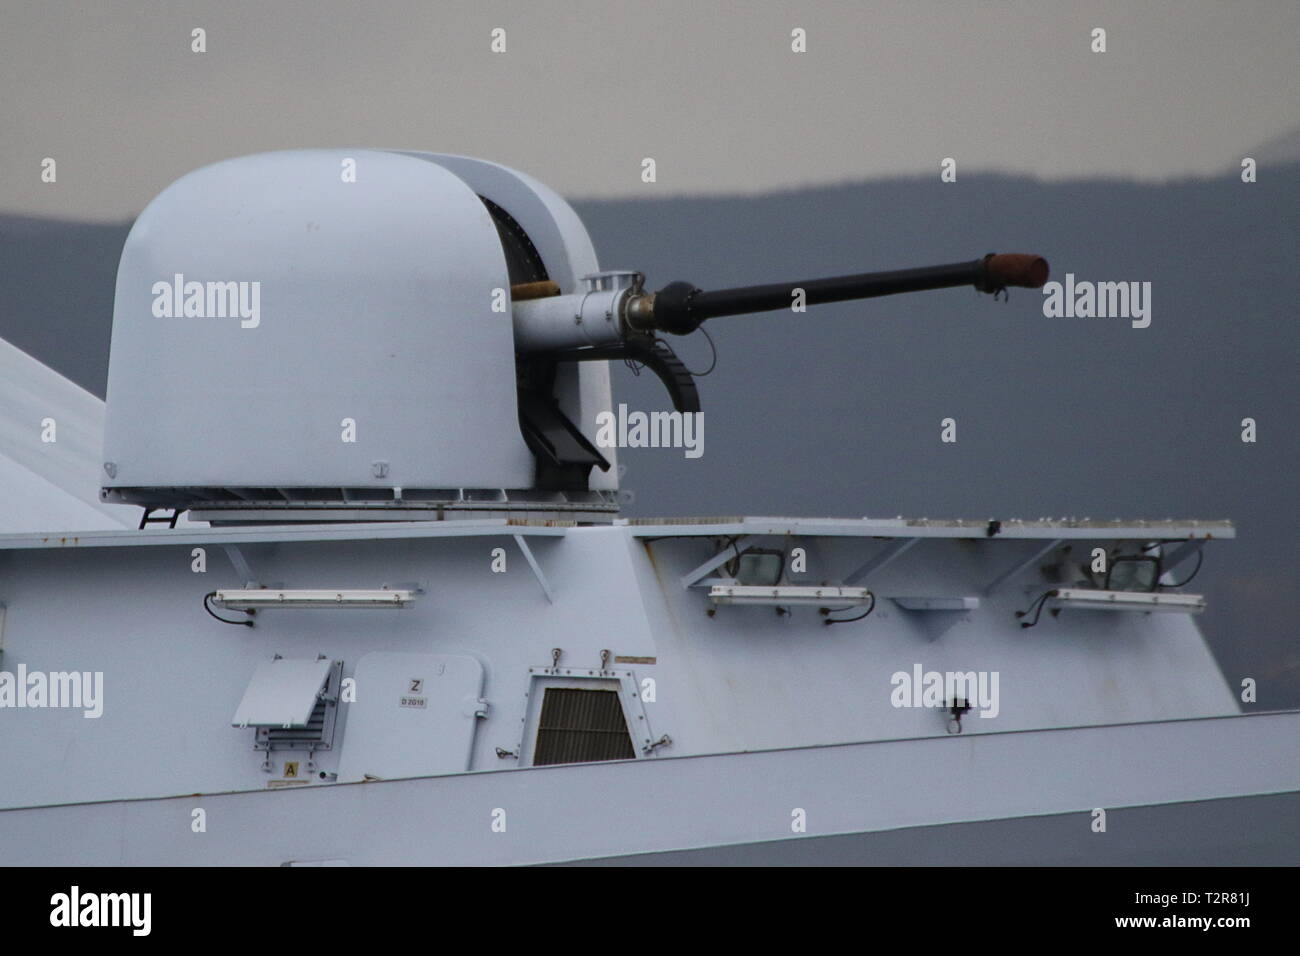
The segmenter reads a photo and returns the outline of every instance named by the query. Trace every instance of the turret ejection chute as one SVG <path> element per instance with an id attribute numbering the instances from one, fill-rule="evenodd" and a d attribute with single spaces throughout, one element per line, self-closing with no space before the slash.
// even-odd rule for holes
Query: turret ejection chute
<path id="1" fill-rule="evenodd" d="M 664 382 L 679 413 L 700 410 L 693 377 L 660 334 L 685 335 L 710 318 L 846 300 L 965 285 L 987 292 L 1045 284 L 1048 264 L 1037 256 L 995 255 L 952 265 L 710 291 L 677 281 L 649 293 L 638 271 L 601 271 L 587 229 L 565 200 L 527 174 L 470 157 L 398 151 L 312 149 L 228 159 L 188 174 L 167 188 L 140 214 L 125 244 L 118 270 L 107 398 L 101 499 L 156 509 L 191 510 L 195 518 L 216 523 L 379 520 L 516 515 L 589 520 L 618 511 L 616 448 L 598 447 L 599 419 L 612 411 L 608 358 L 641 362 Z"/>

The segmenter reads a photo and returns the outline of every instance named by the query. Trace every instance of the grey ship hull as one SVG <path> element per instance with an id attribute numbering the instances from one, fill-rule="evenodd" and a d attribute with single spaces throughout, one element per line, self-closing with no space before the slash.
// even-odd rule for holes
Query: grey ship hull
<path id="1" fill-rule="evenodd" d="M 644 761 L 625 761 L 316 787 L 18 809 L 0 812 L 0 840 L 5 863 L 20 865 L 461 865 L 590 862 L 642 864 L 1040 864 L 1044 865 L 1157 864 L 1288 864 L 1300 859 L 1300 806 L 1296 762 L 1260 768 L 1257 753 L 1293 754 L 1300 731 L 1300 714 L 1282 714 L 858 744 Z M 789 824 L 791 806 L 807 809 L 807 832 L 793 836 Z M 206 833 L 191 833 L 192 809 L 202 806 L 210 823 Z M 1107 808 L 1107 831 L 1092 828 L 1094 807 Z M 498 810 L 505 810 L 505 831 L 490 826 Z"/>
<path id="2" fill-rule="evenodd" d="M 1131 808 L 1124 808 L 1124 836 L 1107 840 L 1080 828 L 1077 813 L 786 840 L 575 861 L 561 865 L 612 866 L 1109 866 L 1173 867 L 1196 866 L 1230 867 L 1259 866 L 1294 866 L 1300 857 L 1300 794 L 1291 793 Z"/>
<path id="3" fill-rule="evenodd" d="M 0 863 L 49 865 L 541 864 L 583 861 L 782 862 L 1294 862 L 1300 859 L 1293 806 L 1300 787 L 1300 712 L 1243 715 L 1189 614 L 1067 611 L 1026 632 L 1014 614 L 1045 588 L 1042 561 L 1067 545 L 1231 535 L 1230 527 L 1183 524 L 1008 523 L 991 539 L 981 523 L 781 519 L 581 526 L 480 520 L 300 528 L 196 528 L 0 538 L 6 612 L 4 669 L 103 671 L 104 715 L 92 720 L 66 710 L 5 710 L 0 762 L 12 769 L 0 791 Z M 255 729 L 231 724 L 252 675 L 275 655 L 308 662 L 321 655 L 357 681 L 357 700 L 342 704 L 330 749 L 254 751 Z M 815 608 L 713 606 L 706 586 L 732 541 L 806 548 L 812 581 L 863 578 L 883 604 L 867 621 L 826 628 Z M 635 759 L 532 767 L 538 689 L 586 680 L 621 688 Z M 252 629 L 221 624 L 202 612 L 201 596 L 215 587 L 241 587 L 251 576 L 274 587 L 365 586 L 412 581 L 424 590 L 405 610 L 269 610 Z M 992 720 L 970 712 L 960 734 L 948 734 L 945 710 L 891 704 L 891 674 L 915 667 L 999 672 L 1002 703 Z M 409 708 L 371 665 L 395 660 L 429 680 L 427 707 Z M 939 603 L 964 595 L 963 610 L 915 610 L 918 595 Z M 1106 832 L 1092 832 L 1096 809 L 1106 810 Z M 194 571 L 194 549 L 206 549 L 206 571 Z M 490 570 L 499 551 L 509 556 L 505 573 Z"/>

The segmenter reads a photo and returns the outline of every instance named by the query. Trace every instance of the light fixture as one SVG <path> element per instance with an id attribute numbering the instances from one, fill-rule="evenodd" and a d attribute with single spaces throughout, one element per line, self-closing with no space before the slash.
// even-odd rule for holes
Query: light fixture
<path id="1" fill-rule="evenodd" d="M 1193 594 L 1063 588 L 1048 592 L 1046 599 L 1049 607 L 1099 610 L 1198 613 L 1206 608 L 1204 595 Z"/>
<path id="2" fill-rule="evenodd" d="M 315 609 L 330 608 L 404 608 L 409 606 L 417 591 L 409 589 L 268 589 L 233 589 L 217 590 L 212 599 L 214 604 L 229 610 L 248 611 L 277 608 Z"/>
<path id="3" fill-rule="evenodd" d="M 741 554 L 726 565 L 726 572 L 735 580 L 736 584 L 773 587 L 778 585 L 784 571 L 785 561 L 785 553 L 779 550 L 751 548 Z"/>
<path id="4" fill-rule="evenodd" d="M 1146 555 L 1142 556 L 1128 556 L 1113 558 L 1105 579 L 1105 589 L 1112 591 L 1152 592 L 1156 590 L 1161 573 L 1161 562 L 1159 557 Z"/>
<path id="5" fill-rule="evenodd" d="M 873 599 L 869 590 L 861 587 L 813 586 L 713 585 L 708 595 L 715 604 L 785 606 L 802 605 L 848 607 L 869 605 Z"/>

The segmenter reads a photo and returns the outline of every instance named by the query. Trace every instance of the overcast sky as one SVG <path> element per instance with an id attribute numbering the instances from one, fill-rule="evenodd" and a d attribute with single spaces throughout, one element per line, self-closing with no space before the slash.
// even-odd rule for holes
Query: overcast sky
<path id="1" fill-rule="evenodd" d="M 1300 2 L 941 3 L 477 2 L 95 2 L 0 0 L 0 211 L 95 219 L 130 217 L 171 180 L 210 161 L 250 152 L 300 146 L 391 146 L 480 155 L 523 168 L 572 198 L 747 191 L 937 171 L 943 157 L 955 157 L 959 173 L 992 169 L 1046 177 L 1119 176 L 1153 180 L 1220 173 L 1260 146 L 1300 126 L 1300 81 L 1296 65 Z M 57 184 L 40 183 L 40 163 L 47 156 L 57 159 Z M 207 30 L 207 53 L 190 52 L 192 28 Z M 1090 52 L 1092 28 L 1106 29 L 1107 53 Z M 642 158 L 657 160 L 657 183 L 641 183 Z M 791 30 L 807 30 L 807 53 L 791 53 Z M 492 54 L 490 31 L 505 28 L 507 52 Z"/>

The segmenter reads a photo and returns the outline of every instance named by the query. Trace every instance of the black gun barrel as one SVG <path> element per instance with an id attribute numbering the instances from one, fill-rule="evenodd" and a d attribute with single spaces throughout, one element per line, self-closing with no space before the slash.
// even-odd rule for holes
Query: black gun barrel
<path id="1" fill-rule="evenodd" d="M 968 285 L 983 292 L 996 293 L 1010 286 L 1041 288 L 1047 280 L 1050 268 L 1041 256 L 1020 254 L 991 254 L 969 262 L 885 272 L 867 273 L 796 282 L 775 283 L 704 292 L 687 282 L 671 282 L 638 308 L 630 310 L 628 319 L 633 328 L 643 332 L 660 331 L 687 335 L 708 318 L 789 309 L 795 302 L 795 290 L 803 290 L 803 302 L 809 305 Z"/>

